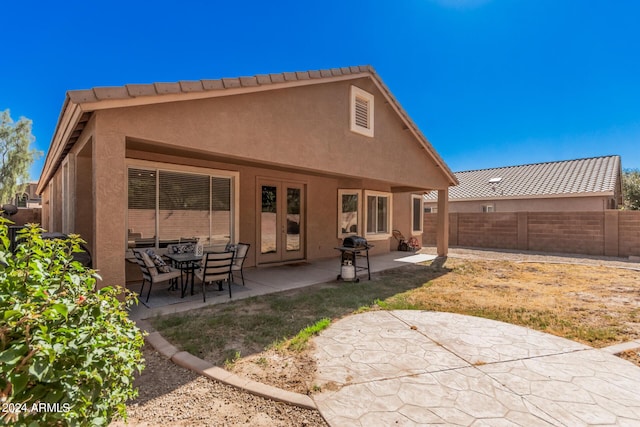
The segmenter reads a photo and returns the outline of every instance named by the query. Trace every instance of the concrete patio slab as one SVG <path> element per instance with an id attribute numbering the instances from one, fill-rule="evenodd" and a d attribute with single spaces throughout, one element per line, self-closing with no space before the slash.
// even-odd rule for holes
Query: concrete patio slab
<path id="1" fill-rule="evenodd" d="M 300 262 L 292 264 L 268 267 L 248 268 L 244 270 L 245 284 L 243 287 L 238 276 L 236 282 L 232 285 L 232 300 L 247 298 L 335 281 L 340 271 L 340 259 L 336 257 L 310 262 Z M 195 283 L 194 295 L 190 295 L 190 286 L 185 297 L 181 299 L 179 290 L 170 291 L 167 284 L 160 284 L 153 286 L 149 301 L 145 302 L 148 286 L 144 290 L 144 297 L 140 298 L 140 303 L 130 310 L 130 318 L 134 320 L 147 319 L 155 316 L 188 311 L 204 307 L 208 305 L 224 303 L 230 301 L 227 288 L 221 292 L 214 286 L 208 286 L 206 290 L 207 302 L 203 303 L 202 298 L 201 283 Z M 370 257 L 370 267 L 372 273 L 400 267 L 410 263 L 417 263 L 435 259 L 434 255 L 415 256 L 416 254 L 404 252 L 392 252 Z M 133 283 L 128 285 L 129 289 L 138 294 L 142 283 Z M 365 275 L 361 272 L 360 277 Z"/>
<path id="2" fill-rule="evenodd" d="M 525 328 L 491 320 L 453 314 L 418 311 L 375 311 L 347 317 L 337 322 L 315 338 L 318 369 L 315 382 L 323 391 L 313 396 L 319 410 L 331 426 L 409 425 L 542 426 L 615 425 L 640 425 L 640 368 L 609 353 Z"/>

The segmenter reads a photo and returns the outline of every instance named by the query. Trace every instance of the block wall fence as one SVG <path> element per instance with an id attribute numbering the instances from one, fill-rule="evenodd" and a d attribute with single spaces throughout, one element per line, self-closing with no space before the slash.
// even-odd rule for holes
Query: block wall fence
<path id="1" fill-rule="evenodd" d="M 536 212 L 486 213 L 449 213 L 449 244 L 453 246 L 557 252 L 619 257 L 640 256 L 640 211 L 627 211 L 608 210 L 597 212 Z M 437 214 L 425 213 L 424 220 L 423 245 L 435 245 Z"/>
<path id="2" fill-rule="evenodd" d="M 28 224 L 26 223 L 31 223 L 42 224 L 42 208 L 20 208 L 16 214 L 7 218 L 15 224 L 10 225 L 21 226 Z"/>

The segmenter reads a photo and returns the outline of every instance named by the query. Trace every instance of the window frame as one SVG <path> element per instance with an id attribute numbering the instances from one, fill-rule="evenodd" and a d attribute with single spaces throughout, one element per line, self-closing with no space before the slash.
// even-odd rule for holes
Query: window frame
<path id="1" fill-rule="evenodd" d="M 424 215 L 424 196 L 416 194 L 411 194 L 411 227 L 412 235 L 420 235 L 423 233 Z M 420 215 L 421 217 L 419 222 L 420 226 L 418 230 L 414 229 L 415 221 L 415 208 L 414 203 L 415 200 L 419 200 L 420 204 L 419 209 Z"/>
<path id="2" fill-rule="evenodd" d="M 358 189 L 338 189 L 337 204 L 337 210 L 338 214 L 337 219 L 337 237 L 340 239 L 350 236 L 359 235 L 362 229 L 362 220 L 363 216 L 362 211 L 363 201 L 362 190 Z M 352 232 L 342 233 L 341 220 L 343 214 L 342 207 L 342 197 L 345 195 L 355 195 L 358 197 L 356 218 L 357 222 L 357 227 L 356 232 Z"/>
<path id="3" fill-rule="evenodd" d="M 374 137 L 374 122 L 375 124 L 374 115 L 375 107 L 373 94 L 370 93 L 356 86 L 352 85 L 350 89 L 350 131 L 369 137 Z M 364 127 L 358 124 L 356 118 L 356 101 L 357 97 L 367 102 L 367 121 L 368 127 Z"/>
<path id="4" fill-rule="evenodd" d="M 236 243 L 239 236 L 239 190 L 240 186 L 239 177 L 239 172 L 233 171 L 178 165 L 173 164 L 140 160 L 133 160 L 125 162 L 125 173 L 128 187 L 128 172 L 130 168 L 139 169 L 145 169 L 155 171 L 156 181 L 156 200 L 155 239 L 154 248 L 158 249 L 160 240 L 158 219 L 157 214 L 160 207 L 158 198 L 159 184 L 158 174 L 163 171 L 169 172 L 200 175 L 204 175 L 208 176 L 211 183 L 211 178 L 227 178 L 231 180 L 231 193 L 230 200 L 231 218 L 230 231 L 231 235 L 230 239 L 231 243 Z M 129 213 L 129 197 L 128 192 L 125 198 L 127 207 L 124 231 L 124 245 L 126 250 L 129 250 L 128 243 Z"/>
<path id="5" fill-rule="evenodd" d="M 392 236 L 393 212 L 393 195 L 389 192 L 370 190 L 364 190 L 363 201 L 363 231 L 367 240 L 384 240 L 389 238 Z M 369 197 L 376 197 L 376 205 L 378 198 L 382 197 L 387 199 L 387 205 L 386 232 L 374 232 L 372 233 L 368 232 L 368 227 Z"/>
<path id="6" fill-rule="evenodd" d="M 494 213 L 495 211 L 495 205 L 493 204 L 486 204 L 482 205 L 482 212 L 485 213 Z"/>

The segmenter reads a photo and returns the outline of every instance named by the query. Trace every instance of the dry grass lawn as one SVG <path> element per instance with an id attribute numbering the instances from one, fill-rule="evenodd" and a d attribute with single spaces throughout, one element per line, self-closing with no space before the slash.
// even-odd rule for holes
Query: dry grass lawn
<path id="1" fill-rule="evenodd" d="M 391 297 L 379 304 L 386 309 L 410 308 L 452 312 L 484 317 L 524 326 L 560 336 L 596 347 L 602 347 L 640 337 L 640 273 L 634 270 L 561 264 L 519 263 L 504 261 L 469 261 L 451 260 L 447 263 L 450 273 L 429 281 L 420 287 Z"/>

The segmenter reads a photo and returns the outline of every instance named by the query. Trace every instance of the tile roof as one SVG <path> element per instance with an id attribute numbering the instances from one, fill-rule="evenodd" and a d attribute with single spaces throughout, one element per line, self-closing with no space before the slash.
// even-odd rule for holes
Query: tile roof
<path id="1" fill-rule="evenodd" d="M 133 84 L 113 87 L 99 87 L 83 90 L 73 90 L 66 92 L 72 103 L 86 103 L 118 99 L 128 99 L 146 96 L 215 91 L 238 88 L 246 88 L 308 80 L 323 79 L 334 77 L 339 77 L 365 73 L 375 74 L 373 68 L 368 65 L 296 72 L 289 72 L 251 76 L 247 77 L 225 78 L 213 80 L 193 80 L 170 83 Z"/>
<path id="2" fill-rule="evenodd" d="M 571 195 L 594 193 L 615 193 L 621 168 L 620 155 L 598 157 L 523 165 L 458 172 L 454 174 L 459 179 L 459 185 L 449 189 L 449 200 L 473 199 L 531 197 Z M 433 192 L 425 196 L 426 200 L 437 200 L 437 195 Z"/>

